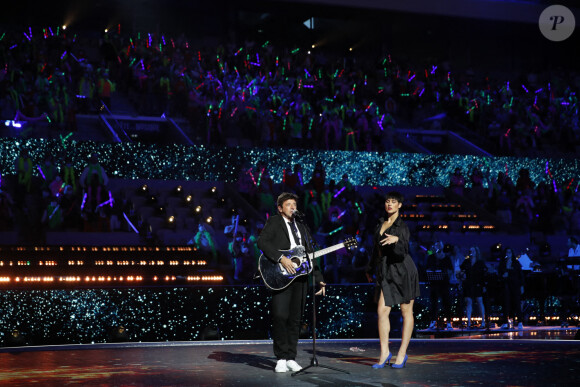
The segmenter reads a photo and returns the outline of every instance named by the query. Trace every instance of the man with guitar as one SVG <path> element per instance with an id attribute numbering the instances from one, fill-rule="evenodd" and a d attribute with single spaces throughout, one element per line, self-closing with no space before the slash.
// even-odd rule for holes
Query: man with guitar
<path id="1" fill-rule="evenodd" d="M 260 271 L 266 285 L 273 290 L 272 297 L 272 330 L 273 348 L 277 361 L 275 372 L 299 371 L 302 367 L 295 361 L 299 336 L 301 318 L 303 314 L 308 285 L 308 275 L 313 269 L 315 282 L 320 288 L 316 295 L 325 295 L 325 285 L 320 269 L 311 262 L 300 262 L 298 255 L 305 255 L 308 261 L 308 253 L 312 253 L 308 233 L 304 225 L 295 221 L 297 210 L 297 194 L 285 192 L 277 197 L 277 208 L 280 214 L 271 216 L 266 223 L 257 241 L 258 246 L 264 255 L 260 258 Z M 268 285 L 269 272 L 276 274 L 282 273 L 288 283 L 279 287 Z M 303 251 L 307 249 L 306 254 L 296 254 L 292 251 Z"/>

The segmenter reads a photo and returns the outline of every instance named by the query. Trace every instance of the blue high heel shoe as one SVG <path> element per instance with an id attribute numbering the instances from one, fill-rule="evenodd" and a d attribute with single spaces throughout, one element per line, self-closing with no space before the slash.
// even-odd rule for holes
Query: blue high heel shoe
<path id="1" fill-rule="evenodd" d="M 390 365 L 390 360 L 392 357 L 392 353 L 389 353 L 389 354 L 385 361 L 381 364 L 377 363 L 372 365 L 372 368 L 377 369 L 384 368 L 386 364 Z"/>
<path id="2" fill-rule="evenodd" d="M 400 368 L 404 368 L 408 357 L 406 354 L 403 361 L 401 364 L 397 364 L 395 363 L 391 364 L 391 367 L 394 368 L 398 369 Z"/>

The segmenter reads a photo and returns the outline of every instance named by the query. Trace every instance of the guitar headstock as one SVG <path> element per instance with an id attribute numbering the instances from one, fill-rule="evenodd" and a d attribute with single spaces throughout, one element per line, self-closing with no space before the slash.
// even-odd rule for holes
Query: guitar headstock
<path id="1" fill-rule="evenodd" d="M 357 241 L 355 237 L 350 237 L 343 241 L 343 243 L 345 248 L 351 250 L 357 247 Z"/>

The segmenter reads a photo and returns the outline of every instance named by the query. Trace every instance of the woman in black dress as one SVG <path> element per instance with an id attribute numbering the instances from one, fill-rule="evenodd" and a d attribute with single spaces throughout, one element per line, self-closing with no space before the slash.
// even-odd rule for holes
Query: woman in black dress
<path id="1" fill-rule="evenodd" d="M 376 275 L 375 299 L 378 300 L 378 325 L 381 350 L 379 361 L 373 368 L 382 368 L 389 363 L 392 355 L 388 348 L 390 327 L 389 315 L 393 305 L 400 305 L 403 321 L 403 326 L 401 344 L 394 363 L 390 366 L 394 368 L 400 368 L 404 367 L 408 358 L 406 353 L 414 326 L 413 305 L 414 299 L 420 295 L 418 273 L 415 265 L 408 252 L 410 233 L 406 224 L 399 216 L 399 211 L 403 203 L 403 196 L 397 192 L 390 192 L 386 195 L 385 202 L 386 218 L 380 218 L 373 237 L 374 245 L 370 263 L 367 272 L 367 277 L 370 283 L 372 279 L 372 274 Z"/>

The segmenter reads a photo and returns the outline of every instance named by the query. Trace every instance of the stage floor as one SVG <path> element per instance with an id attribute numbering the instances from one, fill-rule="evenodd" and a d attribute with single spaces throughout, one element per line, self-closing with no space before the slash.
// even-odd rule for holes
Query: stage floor
<path id="1" fill-rule="evenodd" d="M 273 372 L 275 362 L 270 341 L 226 341 L 98 344 L 8 348 L 0 348 L 0 386 L 269 386 L 397 386 L 402 385 L 439 386 L 495 385 L 542 386 L 580 385 L 580 342 L 573 339 L 577 328 L 563 329 L 548 328 L 534 329 L 527 328 L 521 332 L 508 332 L 440 339 L 412 339 L 408 353 L 409 359 L 405 369 L 371 369 L 379 355 L 379 340 L 317 340 L 316 355 L 319 365 L 293 377 L 291 373 L 277 374 Z M 312 340 L 302 340 L 299 345 L 298 362 L 303 366 L 309 365 L 313 357 Z M 390 349 L 396 352 L 401 341 L 393 338 Z M 328 369 L 323 366 L 331 366 L 342 371 Z"/>

